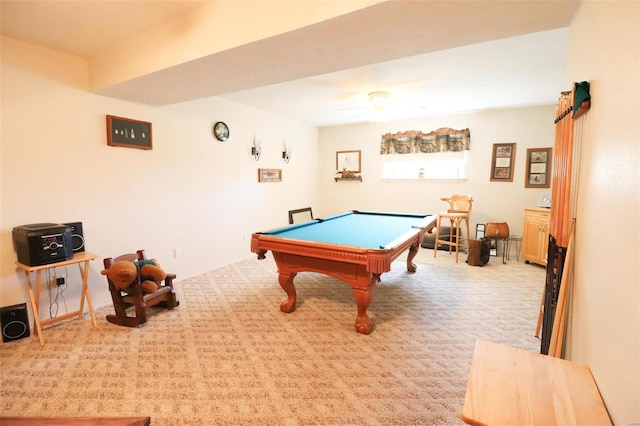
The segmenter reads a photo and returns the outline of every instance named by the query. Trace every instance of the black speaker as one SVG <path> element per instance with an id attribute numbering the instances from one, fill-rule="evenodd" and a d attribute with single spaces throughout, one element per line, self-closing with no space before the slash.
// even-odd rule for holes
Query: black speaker
<path id="1" fill-rule="evenodd" d="M 30 332 L 27 308 L 25 303 L 14 305 L 0 308 L 0 322 L 2 329 L 3 342 L 8 342 L 30 336 Z"/>
<path id="2" fill-rule="evenodd" d="M 83 233 L 82 222 L 72 222 L 63 224 L 71 228 L 72 240 L 72 249 L 74 253 L 79 252 L 85 252 L 85 242 Z"/>

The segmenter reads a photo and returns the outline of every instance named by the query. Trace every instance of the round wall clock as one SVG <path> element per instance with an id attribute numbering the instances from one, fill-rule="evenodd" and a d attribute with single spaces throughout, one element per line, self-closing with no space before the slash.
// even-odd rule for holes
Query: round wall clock
<path id="1" fill-rule="evenodd" d="M 223 122 L 216 122 L 213 129 L 214 134 L 217 139 L 221 141 L 225 141 L 229 138 L 229 134 L 230 134 L 228 126 Z"/>

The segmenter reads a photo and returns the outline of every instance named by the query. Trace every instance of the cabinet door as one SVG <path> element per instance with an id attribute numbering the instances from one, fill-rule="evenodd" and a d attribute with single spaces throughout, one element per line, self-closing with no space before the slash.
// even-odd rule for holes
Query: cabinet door
<path id="1" fill-rule="evenodd" d="M 548 244 L 548 230 L 550 218 L 549 212 L 545 211 L 541 211 L 525 210 L 525 220 L 523 232 L 522 249 L 522 256 L 524 260 L 536 263 L 542 265 L 546 265 Z"/>
<path id="2" fill-rule="evenodd" d="M 545 216 L 547 217 L 542 218 L 541 223 L 541 229 L 539 237 L 540 239 L 539 243 L 540 251 L 538 257 L 539 261 L 538 263 L 542 265 L 547 265 L 547 257 L 549 238 L 549 215 Z"/>
<path id="3" fill-rule="evenodd" d="M 523 234 L 522 255 L 523 259 L 533 262 L 539 263 L 542 249 L 541 240 L 542 240 L 541 235 L 542 223 L 539 218 L 534 215 L 526 214 Z"/>

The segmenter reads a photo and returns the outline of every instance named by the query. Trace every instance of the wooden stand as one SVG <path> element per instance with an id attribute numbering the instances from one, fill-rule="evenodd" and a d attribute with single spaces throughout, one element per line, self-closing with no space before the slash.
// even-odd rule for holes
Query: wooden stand
<path id="1" fill-rule="evenodd" d="M 5 426 L 54 426 L 58 425 L 79 426 L 150 426 L 150 417 L 115 417 L 111 418 L 103 417 L 82 417 L 72 418 L 56 417 L 52 418 L 48 417 L 2 417 L 0 420 L 0 425 Z"/>
<path id="2" fill-rule="evenodd" d="M 60 262 L 36 266 L 29 266 L 16 261 L 16 265 L 20 268 L 24 270 L 29 293 L 30 301 L 33 312 L 35 333 L 37 334 L 41 346 L 45 345 L 42 333 L 42 327 L 48 325 L 60 322 L 76 316 L 80 319 L 83 315 L 84 309 L 84 302 L 86 298 L 92 320 L 93 326 L 97 328 L 97 323 L 88 287 L 88 272 L 89 262 L 97 258 L 97 255 L 89 252 L 80 252 L 74 254 L 72 259 Z M 79 268 L 82 279 L 82 287 L 79 310 L 55 317 L 40 322 L 39 313 L 39 306 L 41 283 L 41 274 L 42 270 L 71 265 L 77 264 Z M 36 271 L 35 294 L 31 280 L 31 272 Z"/>

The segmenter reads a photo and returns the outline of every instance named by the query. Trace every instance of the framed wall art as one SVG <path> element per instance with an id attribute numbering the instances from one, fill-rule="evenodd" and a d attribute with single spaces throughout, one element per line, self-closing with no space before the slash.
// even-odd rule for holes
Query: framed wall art
<path id="1" fill-rule="evenodd" d="M 106 116 L 107 130 L 107 145 L 114 146 L 134 148 L 148 150 L 152 150 L 152 123 L 120 117 L 108 115 Z"/>
<path id="2" fill-rule="evenodd" d="M 525 188 L 550 188 L 550 176 L 551 164 L 552 148 L 531 148 L 527 150 L 526 170 L 525 183 Z"/>
<path id="3" fill-rule="evenodd" d="M 515 159 L 516 143 L 502 143 L 500 144 L 493 144 L 492 160 L 491 167 L 491 174 L 490 181 L 507 182 L 513 182 L 513 172 L 515 164 Z"/>
<path id="4" fill-rule="evenodd" d="M 258 182 L 282 182 L 282 169 L 264 169 L 260 168 L 262 169 L 258 169 Z"/>
<path id="5" fill-rule="evenodd" d="M 339 172 L 344 172 L 361 173 L 361 150 L 355 150 L 351 151 L 336 151 L 336 170 Z"/>

